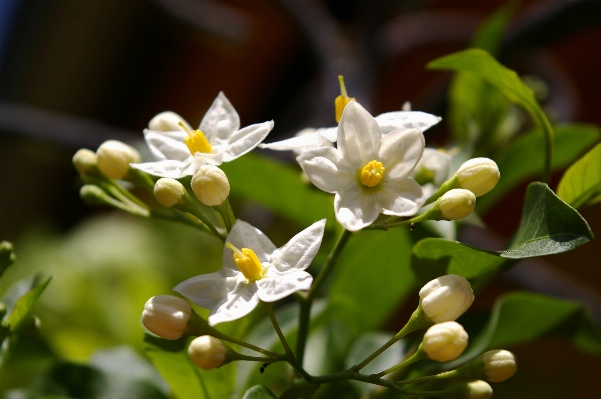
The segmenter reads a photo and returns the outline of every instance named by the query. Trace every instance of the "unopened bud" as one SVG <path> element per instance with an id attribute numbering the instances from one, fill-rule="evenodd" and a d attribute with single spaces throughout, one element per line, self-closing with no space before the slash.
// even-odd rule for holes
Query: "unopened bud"
<path id="1" fill-rule="evenodd" d="M 500 178 L 500 173 L 497 164 L 492 160 L 488 158 L 473 158 L 462 164 L 455 174 L 456 174 L 460 187 L 471 191 L 478 197 L 489 192 L 496 186 Z"/>
<path id="2" fill-rule="evenodd" d="M 440 212 L 443 217 L 448 220 L 456 220 L 464 218 L 473 212 L 476 204 L 476 197 L 473 192 L 465 189 L 452 189 L 447 192 L 441 197 L 437 201 Z"/>
<path id="3" fill-rule="evenodd" d="M 430 359 L 440 362 L 445 362 L 453 360 L 460 356 L 468 345 L 468 335 L 461 325 L 454 321 L 448 321 L 431 326 L 425 333 L 422 344 L 424 350 Z"/>
<path id="4" fill-rule="evenodd" d="M 148 127 L 150 130 L 167 132 L 166 131 L 180 131 L 183 129 L 177 124 L 181 122 L 190 130 L 193 130 L 189 125 L 181 116 L 174 112 L 170 111 L 166 111 L 160 113 L 153 117 L 149 123 Z"/>
<path id="5" fill-rule="evenodd" d="M 491 350 L 482 354 L 476 358 L 457 369 L 453 371 L 454 375 L 461 377 L 483 379 L 492 382 L 502 382 L 514 375 L 517 370 L 517 365 L 515 355 L 511 352 L 504 350 Z"/>
<path id="6" fill-rule="evenodd" d="M 185 197 L 187 194 L 186 190 L 182 183 L 172 178 L 161 178 L 154 184 L 154 194 L 159 203 L 163 206 L 169 208 L 185 203 Z"/>
<path id="7" fill-rule="evenodd" d="M 440 392 L 440 397 L 451 399 L 491 399 L 493 391 L 491 387 L 487 382 L 480 380 L 459 384 L 448 390 Z"/>
<path id="8" fill-rule="evenodd" d="M 229 362 L 230 360 L 228 355 L 231 350 L 221 340 L 208 335 L 203 335 L 192 340 L 188 348 L 188 354 L 192 361 L 199 367 L 205 369 L 210 369 L 217 368 Z"/>
<path id="9" fill-rule="evenodd" d="M 420 301 L 420 306 L 428 318 L 435 323 L 455 320 L 465 312 L 472 304 L 474 297 L 470 283 L 464 278 L 457 275 L 452 274 L 439 277 L 429 282 L 419 291 Z"/>
<path id="10" fill-rule="evenodd" d="M 216 206 L 221 204 L 229 197 L 230 187 L 229 182 L 224 172 L 219 168 L 213 165 L 202 165 L 192 178 L 191 187 L 199 201 L 208 206 Z"/>
<path id="11" fill-rule="evenodd" d="M 73 164 L 76 169 L 80 174 L 84 174 L 88 172 L 97 168 L 97 158 L 96 153 L 90 150 L 86 149 L 79 149 L 75 154 L 72 159 Z"/>
<path id="12" fill-rule="evenodd" d="M 100 171 L 107 177 L 115 179 L 124 179 L 128 175 L 130 168 L 130 163 L 139 163 L 141 160 L 140 154 L 132 147 L 119 141 L 113 140 L 109 140 L 100 145 L 96 153 L 97 157 L 97 164 Z"/>
<path id="13" fill-rule="evenodd" d="M 161 295 L 150 298 L 146 303 L 142 315 L 142 322 L 149 331 L 164 339 L 173 340 L 179 339 L 185 332 L 192 311 L 189 303 L 185 300 L 181 298 L 169 295 Z"/>
<path id="14" fill-rule="evenodd" d="M 7 308 L 5 304 L 1 302 L 0 303 L 0 320 L 4 318 L 4 317 L 7 313 Z"/>
<path id="15" fill-rule="evenodd" d="M 5 270 L 12 264 L 14 263 L 16 256 L 14 252 L 12 243 L 3 240 L 0 244 L 0 275 L 2 275 Z"/>

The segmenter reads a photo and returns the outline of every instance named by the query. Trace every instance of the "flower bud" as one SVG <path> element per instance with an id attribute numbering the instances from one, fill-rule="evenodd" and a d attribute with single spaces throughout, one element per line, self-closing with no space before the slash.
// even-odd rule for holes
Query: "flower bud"
<path id="1" fill-rule="evenodd" d="M 463 189 L 452 189 L 447 192 L 441 197 L 438 200 L 438 205 L 440 212 L 445 219 L 450 220 L 456 220 L 461 219 L 469 215 L 474 210 L 476 202 L 476 196 L 471 191 Z"/>
<path id="2" fill-rule="evenodd" d="M 216 206 L 221 204 L 228 198 L 230 190 L 229 182 L 224 172 L 219 168 L 213 165 L 202 165 L 192 178 L 191 186 L 197 198 L 204 204 L 208 206 Z"/>
<path id="3" fill-rule="evenodd" d="M 205 369 L 210 369 L 217 368 L 229 362 L 228 355 L 230 350 L 221 340 L 208 335 L 203 335 L 192 340 L 188 348 L 188 354 L 192 361 L 199 367 Z"/>
<path id="4" fill-rule="evenodd" d="M 97 166 L 97 158 L 96 153 L 90 150 L 86 149 L 79 149 L 75 154 L 72 159 L 73 164 L 76 169 L 80 174 L 84 174 L 96 168 Z"/>
<path id="5" fill-rule="evenodd" d="M 185 120 L 181 116 L 174 112 L 170 111 L 166 111 L 160 113 L 153 117 L 149 123 L 148 127 L 150 130 L 161 131 L 165 132 L 168 131 L 182 131 L 182 129 L 177 123 L 182 122 L 189 130 L 193 130 Z"/>
<path id="6" fill-rule="evenodd" d="M 422 344 L 424 350 L 430 359 L 440 362 L 445 362 L 453 360 L 460 356 L 468 345 L 468 335 L 461 325 L 454 321 L 448 321 L 431 326 L 425 333 Z"/>
<path id="7" fill-rule="evenodd" d="M 7 308 L 5 304 L 1 302 L 0 303 L 0 320 L 2 320 L 7 313 Z"/>
<path id="8" fill-rule="evenodd" d="M 504 381 L 514 375 L 517 370 L 517 365 L 515 356 L 512 352 L 505 350 L 491 350 L 482 354 L 481 357 L 483 364 L 483 370 L 487 380 L 491 382 L 499 382 Z"/>
<path id="9" fill-rule="evenodd" d="M 97 157 L 97 164 L 100 171 L 107 177 L 115 179 L 121 179 L 126 178 L 130 169 L 129 163 L 137 163 L 141 161 L 140 153 L 132 147 L 119 141 L 113 140 L 109 140 L 101 144 L 96 153 Z"/>
<path id="10" fill-rule="evenodd" d="M 186 190 L 182 183 L 172 178 L 161 178 L 154 184 L 154 194 L 159 203 L 166 208 L 170 208 L 183 203 L 185 195 L 187 194 Z"/>
<path id="11" fill-rule="evenodd" d="M 470 283 L 464 278 L 457 275 L 452 274 L 439 277 L 429 282 L 419 291 L 420 301 L 420 306 L 428 318 L 435 323 L 455 320 L 465 312 L 472 304 L 474 297 Z"/>
<path id="12" fill-rule="evenodd" d="M 181 298 L 169 295 L 152 296 L 146 303 L 142 315 L 142 322 L 149 331 L 164 339 L 173 340 L 179 339 L 184 333 L 192 311 L 189 303 L 185 300 Z"/>
<path id="13" fill-rule="evenodd" d="M 463 163 L 456 173 L 460 187 L 471 191 L 478 197 L 492 190 L 496 185 L 500 178 L 500 173 L 497 164 L 492 160 L 488 158 L 474 158 Z"/>
<path id="14" fill-rule="evenodd" d="M 460 384 L 446 391 L 439 396 L 446 398 L 461 399 L 491 399 L 493 391 L 491 387 L 487 382 L 480 380 L 476 380 L 469 382 Z"/>

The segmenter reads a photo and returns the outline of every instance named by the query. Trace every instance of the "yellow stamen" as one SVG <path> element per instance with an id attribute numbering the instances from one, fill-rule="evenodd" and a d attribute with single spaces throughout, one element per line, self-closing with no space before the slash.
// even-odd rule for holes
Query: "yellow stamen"
<path id="1" fill-rule="evenodd" d="M 184 140 L 184 141 L 190 152 L 193 156 L 197 152 L 207 153 L 211 153 L 212 148 L 210 144 L 206 138 L 203 132 L 199 130 L 192 131 L 188 128 L 180 121 L 178 124 L 189 135 Z"/>
<path id="2" fill-rule="evenodd" d="M 353 98 L 348 97 L 344 82 L 344 79 L 342 75 L 339 75 L 338 77 L 340 84 L 341 94 L 335 100 L 335 112 L 336 122 L 338 123 L 347 104 L 351 101 L 357 101 Z"/>
<path id="3" fill-rule="evenodd" d="M 248 280 L 253 281 L 260 279 L 262 276 L 263 268 L 256 254 L 251 249 L 247 248 L 237 249 L 233 244 L 229 243 L 225 243 L 226 247 L 234 251 L 233 258 L 236 265 Z"/>
<path id="4" fill-rule="evenodd" d="M 362 168 L 360 176 L 360 180 L 363 185 L 371 188 L 376 186 L 383 180 L 384 174 L 385 169 L 382 164 L 383 163 L 373 160 L 369 162 Z"/>

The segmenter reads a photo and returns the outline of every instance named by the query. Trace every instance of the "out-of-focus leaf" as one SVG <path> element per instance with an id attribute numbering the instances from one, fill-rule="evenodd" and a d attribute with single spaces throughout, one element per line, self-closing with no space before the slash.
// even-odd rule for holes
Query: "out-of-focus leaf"
<path id="1" fill-rule="evenodd" d="M 264 386 L 256 385 L 247 390 L 242 398 L 243 399 L 277 399 L 277 397 L 268 389 Z"/>
<path id="2" fill-rule="evenodd" d="M 12 243 L 3 240 L 0 244 L 0 277 L 4 272 L 15 260 L 15 255 L 13 249 Z"/>
<path id="3" fill-rule="evenodd" d="M 509 249 L 500 253 L 502 257 L 517 259 L 546 255 L 564 252 L 574 249 L 593 239 L 593 235 L 586 221 L 578 212 L 556 196 L 554 192 L 544 183 L 535 182 L 528 186 L 521 223 Z"/>
<path id="4" fill-rule="evenodd" d="M 448 274 L 456 274 L 465 277 L 475 286 L 480 281 L 485 281 L 498 272 L 506 261 L 495 253 L 477 249 L 455 241 L 450 241 L 438 238 L 427 238 L 420 241 L 413 247 L 411 257 L 411 266 L 420 284 L 424 284 L 433 279 Z"/>
<path id="5" fill-rule="evenodd" d="M 217 369 L 205 371 L 193 364 L 187 353 L 188 339 L 184 338 L 172 341 L 161 339 L 147 334 L 144 339 L 146 352 L 155 366 L 179 399 L 206 399 L 227 398 L 232 394 L 234 387 L 234 364 L 229 364 Z"/>
<path id="6" fill-rule="evenodd" d="M 597 196 L 601 195 L 601 144 L 599 144 L 586 154 L 569 168 L 561 179 L 557 189 L 557 195 L 566 202 L 576 209 L 590 202 L 598 200 Z"/>
<path id="7" fill-rule="evenodd" d="M 307 226 L 324 217 L 333 222 L 334 218 L 332 196 L 316 189 L 312 186 L 301 181 L 300 171 L 286 164 L 254 154 L 248 154 L 232 162 L 221 165 L 229 180 L 232 194 L 256 202 L 268 207 L 275 212 L 292 220 L 302 226 Z"/>
<path id="8" fill-rule="evenodd" d="M 361 231 L 353 235 L 342 253 L 332 274 L 333 280 L 329 290 L 331 315 L 340 318 L 353 332 L 360 332 L 376 328 L 387 320 L 414 286 L 415 282 L 409 266 L 409 259 L 413 242 L 407 229 L 397 228 L 385 232 L 379 231 Z"/>
<path id="9" fill-rule="evenodd" d="M 472 340 L 468 348 L 460 358 L 448 364 L 448 368 L 453 368 L 489 349 L 507 348 L 545 337 L 560 337 L 569 339 L 576 347 L 585 352 L 593 354 L 601 354 L 601 329 L 592 321 L 588 309 L 579 303 L 528 292 L 515 292 L 500 297 L 496 302 L 493 308 L 488 322 L 479 335 Z"/>
<path id="10" fill-rule="evenodd" d="M 478 198 L 477 206 L 478 212 L 484 212 L 504 195 L 520 183 L 541 174 L 544 160 L 544 154 L 541 150 L 544 145 L 544 134 L 539 128 L 529 133 L 523 135 L 506 146 L 493 156 L 501 173 L 501 178 L 495 188 L 488 194 Z M 601 137 L 601 132 L 598 126 L 583 124 L 566 124 L 554 126 L 554 146 L 555 151 L 553 157 L 552 170 L 555 171 L 563 169 L 570 165 Z"/>
<path id="11" fill-rule="evenodd" d="M 51 276 L 42 283 L 32 289 L 27 293 L 18 299 L 13 309 L 8 318 L 10 326 L 11 334 L 19 331 L 27 321 L 28 316 L 30 315 L 33 307 L 50 282 Z"/>
<path id="12" fill-rule="evenodd" d="M 303 385 L 292 387 L 283 392 L 279 399 L 311 399 L 320 386 L 317 384 L 306 384 Z"/>
<path id="13" fill-rule="evenodd" d="M 496 11 L 489 17 L 485 21 L 478 29 L 472 40 L 471 48 L 479 48 L 488 52 L 495 57 L 502 43 L 503 34 L 508 23 L 515 11 L 515 3 L 508 3 Z"/>

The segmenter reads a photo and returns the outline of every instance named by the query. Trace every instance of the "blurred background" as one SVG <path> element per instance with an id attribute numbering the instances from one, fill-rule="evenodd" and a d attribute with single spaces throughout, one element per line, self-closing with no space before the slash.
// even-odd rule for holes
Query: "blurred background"
<path id="1" fill-rule="evenodd" d="M 409 100 L 413 108 L 445 117 L 450 73 L 426 70 L 425 65 L 435 58 L 467 48 L 478 26 L 506 1 L 400 0 L 223 0 L 1 0 L 0 9 L 0 239 L 14 242 L 19 260 L 0 283 L 0 295 L 20 279 L 39 271 L 54 278 L 37 309 L 49 350 L 73 361 L 88 361 L 95 350 L 126 343 L 141 349 L 142 329 L 138 319 L 144 303 L 152 295 L 168 293 L 174 284 L 199 272 L 199 259 L 214 268 L 220 258 L 211 241 L 197 231 L 132 218 L 113 211 L 88 206 L 78 197 L 79 182 L 70 157 L 81 147 L 95 150 L 106 139 L 118 139 L 141 147 L 142 131 L 153 116 L 164 110 L 176 111 L 195 127 L 219 92 L 223 90 L 240 115 L 242 126 L 273 119 L 276 126 L 266 141 L 288 138 L 304 127 L 334 126 L 333 100 L 339 93 L 337 75 L 344 75 L 348 92 L 374 114 L 400 109 Z M 517 1 L 498 56 L 503 64 L 542 83 L 543 105 L 554 122 L 582 122 L 601 125 L 601 2 L 597 0 Z M 499 388 L 494 397 L 592 397 L 601 390 L 601 359 L 579 352 L 564 341 L 547 339 L 534 344 L 509 348 L 517 354 L 522 372 Z M 597 319 L 601 321 L 601 244 L 596 240 L 573 252 L 522 263 L 487 289 L 480 303 L 486 309 L 499 294 L 516 289 L 528 289 L 588 303 Z M 518 225 L 526 181 L 481 216 L 489 228 L 485 234 L 465 228 L 460 239 L 479 247 L 498 250 Z M 425 133 L 428 147 L 443 146 L 449 139 L 448 125 L 444 122 Z M 601 205 L 581 209 L 595 234 L 601 233 Z M 292 153 L 263 152 L 293 163 Z M 550 186 L 554 189 L 563 172 L 554 173 Z M 28 381 L 25 367 L 21 382 Z"/>

